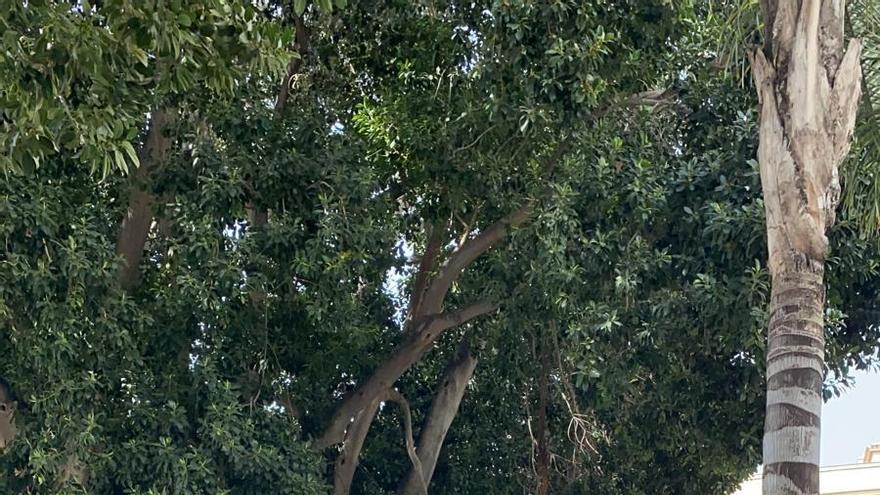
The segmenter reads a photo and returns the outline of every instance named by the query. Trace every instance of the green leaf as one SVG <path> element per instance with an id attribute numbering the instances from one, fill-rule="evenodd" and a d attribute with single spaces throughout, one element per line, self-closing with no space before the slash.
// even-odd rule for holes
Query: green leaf
<path id="1" fill-rule="evenodd" d="M 121 146 L 124 151 L 135 168 L 140 167 L 139 159 L 136 152 L 134 148 L 130 142 L 123 142 Z"/>
<path id="2" fill-rule="evenodd" d="M 307 4 L 306 0 L 295 0 L 294 5 L 294 10 L 297 16 L 301 16 L 304 12 L 306 8 Z"/>
<path id="3" fill-rule="evenodd" d="M 149 61 L 147 53 L 143 50 L 137 47 L 131 48 L 131 52 L 136 59 L 144 66 L 147 66 Z"/>
<path id="4" fill-rule="evenodd" d="M 118 149 L 114 149 L 114 155 L 116 167 L 124 172 L 128 172 L 128 165 L 123 154 Z"/>

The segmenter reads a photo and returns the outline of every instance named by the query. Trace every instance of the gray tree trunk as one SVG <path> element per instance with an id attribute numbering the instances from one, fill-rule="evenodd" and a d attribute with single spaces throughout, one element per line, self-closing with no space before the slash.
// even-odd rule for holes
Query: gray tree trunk
<path id="1" fill-rule="evenodd" d="M 824 266 L 828 245 L 826 231 L 832 225 L 839 197 L 838 168 L 849 150 L 860 92 L 860 41 L 852 40 L 844 53 L 843 32 L 844 0 L 761 0 L 766 29 L 765 49 L 754 52 L 752 67 L 761 107 L 758 155 L 766 215 L 770 272 L 772 279 L 767 357 L 767 405 L 765 422 L 763 491 L 764 495 L 819 495 L 819 446 L 824 366 Z"/>

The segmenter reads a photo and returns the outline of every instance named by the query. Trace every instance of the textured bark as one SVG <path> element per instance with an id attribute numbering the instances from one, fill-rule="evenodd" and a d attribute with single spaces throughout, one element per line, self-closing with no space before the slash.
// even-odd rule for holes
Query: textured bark
<path id="1" fill-rule="evenodd" d="M 833 223 L 839 196 L 838 168 L 850 146 L 860 92 L 860 42 L 853 39 L 843 51 L 843 0 L 762 0 L 762 7 L 767 30 L 765 48 L 754 53 L 752 67 L 761 107 L 758 154 L 765 207 L 772 288 L 767 353 L 767 404 L 764 439 L 764 473 L 763 490 L 765 495 L 817 495 L 819 491 L 819 440 L 824 364 L 824 293 L 823 274 L 828 245 L 826 231 Z"/>
<path id="2" fill-rule="evenodd" d="M 153 220 L 153 208 L 154 198 L 150 191 L 149 177 L 161 162 L 167 159 L 172 140 L 163 135 L 163 131 L 174 118 L 169 111 L 156 111 L 152 113 L 150 125 L 147 136 L 139 152 L 140 165 L 132 177 L 133 188 L 130 194 L 128 208 L 117 237 L 116 254 L 124 259 L 118 274 L 119 287 L 127 290 L 132 288 L 137 282 L 141 262 L 150 227 Z"/>
<path id="3" fill-rule="evenodd" d="M 433 399 L 429 413 L 420 431 L 417 451 L 421 466 L 421 473 L 413 467 L 399 490 L 400 495 L 419 495 L 423 493 L 422 486 L 427 490 L 434 472 L 444 440 L 461 404 L 469 382 L 477 366 L 477 359 L 471 352 L 468 342 L 464 340 L 460 346 L 455 358 L 448 366 L 443 376 L 440 388 Z"/>

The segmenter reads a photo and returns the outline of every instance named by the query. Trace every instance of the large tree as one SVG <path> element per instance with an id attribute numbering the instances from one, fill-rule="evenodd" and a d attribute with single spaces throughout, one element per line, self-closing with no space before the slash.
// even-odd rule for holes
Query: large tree
<path id="1" fill-rule="evenodd" d="M 735 111 L 750 106 L 747 90 L 713 71 L 703 56 L 710 42 L 697 21 L 704 11 L 663 1 L 251 2 L 196 0 L 143 2 L 32 1 L 0 13 L 6 51 L 1 54 L 3 173 L 0 207 L 0 377 L 1 490 L 40 493 L 422 493 L 510 492 L 519 490 L 684 493 L 688 486 L 720 491 L 731 487 L 753 462 L 757 412 L 732 404 L 760 402 L 763 351 L 755 329 L 762 324 L 767 272 L 756 262 L 761 222 L 755 171 L 745 158 L 754 153 L 753 118 Z M 841 268 L 834 271 L 835 309 L 871 309 L 873 274 L 852 268 L 875 247 L 840 229 Z M 845 322 L 828 343 L 834 367 L 877 342 L 870 328 Z M 657 465 L 662 475 L 647 479 L 642 473 Z"/>

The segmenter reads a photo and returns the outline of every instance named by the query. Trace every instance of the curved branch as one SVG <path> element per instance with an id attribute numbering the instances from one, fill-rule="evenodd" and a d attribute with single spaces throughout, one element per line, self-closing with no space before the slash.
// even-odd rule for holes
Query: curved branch
<path id="1" fill-rule="evenodd" d="M 386 393 L 385 400 L 396 402 L 401 409 L 403 415 L 406 449 L 413 467 L 413 471 L 417 474 L 416 481 L 418 488 L 417 494 L 422 495 L 427 495 L 427 485 L 425 479 L 422 474 L 424 472 L 422 464 L 419 457 L 416 452 L 412 429 L 412 425 L 411 410 L 409 404 L 401 393 L 390 388 Z"/>
<path id="2" fill-rule="evenodd" d="M 430 285 L 426 292 L 422 304 L 423 313 L 428 314 L 440 312 L 447 293 L 451 286 L 460 276 L 463 271 L 481 255 L 507 236 L 511 229 L 521 225 L 530 220 L 534 211 L 534 200 L 528 200 L 526 204 L 495 223 L 475 237 L 462 244 L 447 260 L 442 266 L 438 275 Z"/>
<path id="3" fill-rule="evenodd" d="M 430 411 L 421 429 L 417 449 L 421 466 L 420 470 L 414 465 L 398 492 L 402 495 L 419 495 L 423 493 L 422 488 L 426 491 L 434 472 L 440 452 L 449 429 L 458 412 L 460 405 L 477 365 L 477 359 L 471 352 L 468 340 L 464 338 L 461 343 L 454 359 L 447 367 L 431 405 Z"/>
<path id="4" fill-rule="evenodd" d="M 346 430 L 352 419 L 395 383 L 397 379 L 418 361 L 421 357 L 446 330 L 463 324 L 475 318 L 495 311 L 499 305 L 492 303 L 477 303 L 454 312 L 426 317 L 419 325 L 418 330 L 408 335 L 387 360 L 378 367 L 368 379 L 345 398 L 336 411 L 321 437 L 315 443 L 316 447 L 322 449 L 343 442 Z"/>

